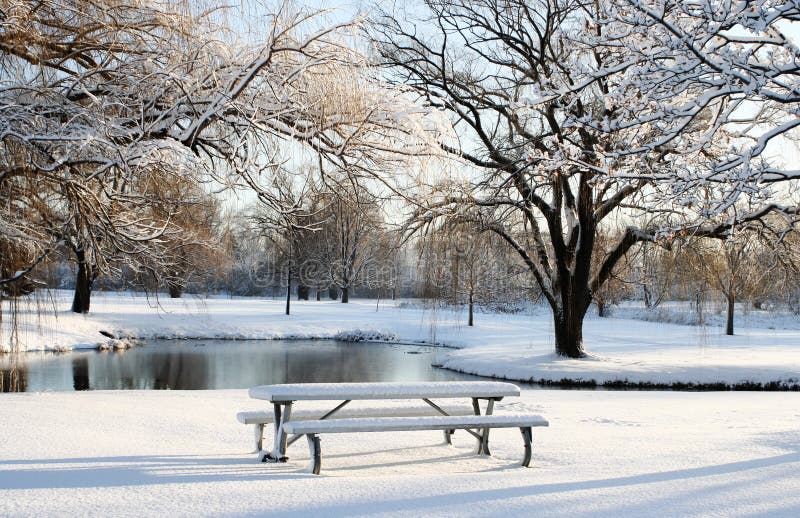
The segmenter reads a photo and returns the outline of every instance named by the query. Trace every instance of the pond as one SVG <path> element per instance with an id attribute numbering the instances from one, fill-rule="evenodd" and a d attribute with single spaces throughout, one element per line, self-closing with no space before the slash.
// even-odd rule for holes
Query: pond
<path id="1" fill-rule="evenodd" d="M 18 355 L 0 355 L 0 392 L 145 389 L 150 390 L 171 389 L 184 390 L 249 388 L 253 385 L 304 382 L 430 381 L 486 379 L 431 367 L 444 351 L 438 348 L 408 345 L 322 341 L 266 341 L 173 340 L 169 341 L 150 341 L 145 346 L 123 351 L 75 351 L 68 353 L 26 353 Z"/>

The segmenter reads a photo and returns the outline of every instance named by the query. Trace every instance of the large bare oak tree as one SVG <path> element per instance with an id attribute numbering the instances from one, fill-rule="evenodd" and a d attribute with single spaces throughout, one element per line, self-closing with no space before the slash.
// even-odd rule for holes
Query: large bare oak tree
<path id="1" fill-rule="evenodd" d="M 696 18 L 652 14 L 639 2 L 587 2 L 576 0 L 427 0 L 408 12 L 383 12 L 370 32 L 381 60 L 396 82 L 406 85 L 426 107 L 448 113 L 458 138 L 441 138 L 439 148 L 462 161 L 465 180 L 420 191 L 409 198 L 416 206 L 412 230 L 457 213 L 479 224 L 482 230 L 496 233 L 517 252 L 535 278 L 553 313 L 556 353 L 569 357 L 584 357 L 583 321 L 595 292 L 608 281 L 621 259 L 638 243 L 668 244 L 679 235 L 726 238 L 733 227 L 776 211 L 793 212 L 777 202 L 751 203 L 763 178 L 773 181 L 787 176 L 765 167 L 758 168 L 766 175 L 739 175 L 733 188 L 722 188 L 725 172 L 741 166 L 774 131 L 764 133 L 750 152 L 738 155 L 724 144 L 745 136 L 741 128 L 732 128 L 734 113 L 725 109 L 756 86 L 751 80 L 735 92 L 720 88 L 709 104 L 729 116 L 727 128 L 709 115 L 709 106 L 696 103 L 704 98 L 685 59 L 669 61 L 669 49 L 677 49 L 711 71 L 704 77 L 714 77 L 715 53 L 723 55 L 748 37 L 719 39 L 699 53 L 692 46 L 692 27 L 713 17 L 712 9 Z M 711 204 L 689 203 L 680 194 L 695 189 L 697 199 L 720 201 L 721 209 L 736 207 L 747 197 L 749 210 L 736 211 L 733 217 L 717 217 L 708 210 Z M 623 227 L 617 243 L 598 248 L 598 233 L 611 226 Z M 781 84 L 791 63 L 777 65 L 774 75 L 781 89 L 779 102 L 796 88 Z M 717 187 L 695 182 L 707 163 L 716 163 L 710 176 L 721 181 Z M 651 59 L 650 47 L 641 43 L 649 37 L 660 40 L 653 44 L 666 64 Z M 796 125 L 796 118 L 775 127 L 783 131 Z M 671 2 L 652 2 L 662 4 L 660 13 L 671 13 Z M 753 16 L 766 20 L 773 15 L 758 10 Z M 666 97 L 658 84 L 673 87 Z M 752 51 L 745 65 L 761 55 Z M 754 19 L 749 30 L 761 31 Z M 624 100 L 640 99 L 629 107 Z M 767 40 L 783 37 L 766 33 Z M 654 96 L 644 95 L 649 84 Z M 729 26 L 738 15 L 732 11 Z"/>

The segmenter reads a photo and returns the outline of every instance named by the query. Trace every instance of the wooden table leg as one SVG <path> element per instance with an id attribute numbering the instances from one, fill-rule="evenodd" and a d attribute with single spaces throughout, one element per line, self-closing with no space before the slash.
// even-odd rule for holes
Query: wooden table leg
<path id="1" fill-rule="evenodd" d="M 273 461 L 273 462 L 277 460 L 276 453 L 279 448 L 279 436 L 282 413 L 282 406 L 278 403 L 273 403 L 273 410 L 274 414 L 273 425 L 274 430 L 273 437 L 273 447 L 271 451 L 267 452 L 262 450 L 260 457 L 261 462 Z"/>
<path id="2" fill-rule="evenodd" d="M 255 451 L 255 453 L 259 453 L 263 451 L 263 445 L 264 423 L 256 423 L 254 426 Z"/>
<path id="3" fill-rule="evenodd" d="M 476 454 L 481 455 L 483 452 L 483 438 L 479 430 L 475 431 L 479 433 L 476 433 L 469 430 L 472 434 L 477 436 L 478 444 L 477 442 Z M 478 398 L 472 398 L 472 403 L 474 414 L 477 416 L 481 415 L 481 411 Z"/>
<path id="4" fill-rule="evenodd" d="M 307 438 L 309 446 L 311 458 L 312 458 L 312 473 L 317 475 L 320 473 L 321 465 L 321 450 L 320 441 L 319 437 L 315 434 L 307 434 Z"/>
<path id="5" fill-rule="evenodd" d="M 448 416 L 447 412 L 444 411 L 441 407 L 434 403 L 428 398 L 422 398 L 425 403 L 426 403 L 442 415 Z M 452 441 L 451 437 L 455 430 L 444 430 L 444 436 L 445 444 L 452 445 Z"/>

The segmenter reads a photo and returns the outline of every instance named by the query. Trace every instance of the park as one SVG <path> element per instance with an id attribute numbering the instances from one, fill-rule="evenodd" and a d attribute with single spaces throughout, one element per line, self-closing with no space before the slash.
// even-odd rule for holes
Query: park
<path id="1" fill-rule="evenodd" d="M 797 516 L 800 512 L 800 211 L 797 130 L 800 120 L 800 11 L 793 2 L 751 1 L 414 0 L 407 3 L 256 0 L 0 0 L 0 516 L 509 516 Z"/>

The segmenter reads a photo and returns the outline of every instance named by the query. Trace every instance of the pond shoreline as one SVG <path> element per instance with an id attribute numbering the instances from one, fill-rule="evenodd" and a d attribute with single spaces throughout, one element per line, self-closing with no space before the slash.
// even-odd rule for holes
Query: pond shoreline
<path id="1" fill-rule="evenodd" d="M 99 292 L 93 295 L 92 311 L 84 316 L 69 313 L 69 292 L 53 292 L 53 307 L 61 309 L 54 315 L 39 312 L 34 304 L 19 304 L 18 327 L 21 348 L 67 350 L 97 347 L 102 329 L 116 336 L 178 340 L 190 338 L 232 341 L 290 339 L 409 344 L 442 348 L 437 363 L 450 371 L 525 382 L 541 383 L 546 386 L 697 390 L 795 390 L 800 381 L 800 329 L 769 330 L 755 327 L 738 329 L 736 336 L 725 336 L 722 330 L 613 318 L 586 318 L 583 335 L 589 355 L 582 359 L 563 358 L 554 353 L 552 318 L 543 312 L 504 314 L 481 313 L 473 326 L 467 326 L 464 314 L 454 310 L 404 307 L 388 301 L 377 306 L 374 301 L 354 300 L 347 304 L 331 302 L 296 302 L 289 317 L 281 300 L 219 298 L 160 300 L 158 306 L 149 305 L 147 298 L 135 293 Z M 9 319 L 3 319 L 0 336 L 9 338 Z"/>
<path id="2" fill-rule="evenodd" d="M 669 383 L 637 382 L 626 380 L 608 380 L 600 382 L 593 379 L 565 378 L 554 380 L 549 379 L 519 378 L 498 375 L 490 376 L 446 366 L 435 361 L 429 366 L 445 371 L 472 376 L 520 383 L 538 388 L 547 388 L 587 390 L 650 391 L 672 391 L 695 392 L 735 391 L 794 392 L 800 391 L 800 383 L 792 380 L 761 383 L 746 381 L 738 383 L 712 382 L 708 383 L 680 382 Z M 366 340 L 339 340 L 332 338 L 283 339 L 273 338 L 269 339 L 207 338 L 165 337 L 144 340 L 140 338 L 127 336 L 122 339 L 126 342 L 126 347 L 113 347 L 77 348 L 73 351 L 28 351 L 20 354 L 29 354 L 43 353 L 57 355 L 67 355 L 71 352 L 91 352 L 124 353 L 132 348 L 147 347 L 147 342 L 152 341 L 162 342 L 185 343 L 195 346 L 205 346 L 209 344 L 192 344 L 192 342 L 221 342 L 232 343 L 285 342 L 289 343 L 318 342 L 339 342 L 347 344 L 370 344 L 438 349 L 461 349 L 439 343 L 431 343 L 407 341 Z M 416 351 L 405 351 L 404 354 L 421 354 Z M 111 340 L 122 340 L 118 337 Z"/>
<path id="3" fill-rule="evenodd" d="M 516 378 L 501 376 L 486 376 L 497 380 L 524 383 L 535 385 L 545 388 L 553 387 L 568 390 L 567 389 L 637 391 L 667 391 L 690 392 L 717 392 L 740 391 L 771 392 L 800 392 L 800 381 L 773 381 L 764 383 L 745 381 L 738 383 L 713 382 L 709 383 L 680 382 L 666 383 L 642 382 L 634 382 L 626 380 L 610 380 L 599 382 L 592 380 L 563 378 L 558 380 L 526 378 Z M 468 371 L 440 365 L 433 365 L 435 367 L 465 374 L 475 374 Z"/>

